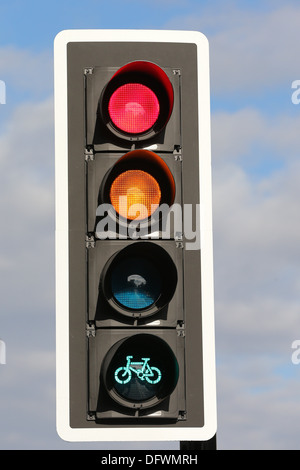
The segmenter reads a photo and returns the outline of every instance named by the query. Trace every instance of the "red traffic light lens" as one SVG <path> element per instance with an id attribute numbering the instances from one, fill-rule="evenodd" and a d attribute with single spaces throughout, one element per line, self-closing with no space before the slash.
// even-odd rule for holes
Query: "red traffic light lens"
<path id="1" fill-rule="evenodd" d="M 139 83 L 128 83 L 117 88 L 111 96 L 109 101 L 108 108 L 109 114 L 114 125 L 122 131 L 127 133 L 136 134 L 145 132 L 152 128 L 157 120 L 160 111 L 160 107 L 158 99 L 154 92 L 151 89 L 144 85 Z"/>
<path id="2" fill-rule="evenodd" d="M 101 95 L 99 108 L 101 117 L 107 129 L 119 138 L 132 141 L 137 140 L 146 140 L 161 132 L 168 122 L 172 113 L 174 101 L 174 92 L 170 79 L 164 70 L 160 67 L 153 63 L 144 61 L 135 61 L 125 65 L 116 71 L 107 84 Z"/>

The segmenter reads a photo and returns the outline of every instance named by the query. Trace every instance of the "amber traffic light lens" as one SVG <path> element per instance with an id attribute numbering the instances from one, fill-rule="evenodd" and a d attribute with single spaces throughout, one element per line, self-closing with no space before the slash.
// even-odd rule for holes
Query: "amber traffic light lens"
<path id="1" fill-rule="evenodd" d="M 113 182 L 110 191 L 110 197 L 111 203 L 116 211 L 119 215 L 130 220 L 141 220 L 150 217 L 160 204 L 161 196 L 161 190 L 159 184 L 153 176 L 143 170 L 133 170 L 123 171 Z"/>

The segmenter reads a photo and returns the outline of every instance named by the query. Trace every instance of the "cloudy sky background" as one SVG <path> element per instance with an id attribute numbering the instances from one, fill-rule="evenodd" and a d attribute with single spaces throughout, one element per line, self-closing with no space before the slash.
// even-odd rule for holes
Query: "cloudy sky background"
<path id="1" fill-rule="evenodd" d="M 215 295 L 218 413 L 218 449 L 299 449 L 300 395 L 300 366 L 292 363 L 292 342 L 300 338 L 300 139 L 300 106 L 292 103 L 292 81 L 300 79 L 299 47 L 300 39 L 300 5 L 298 0 L 222 1 L 212 0 L 116 0 L 109 2 L 101 0 L 72 1 L 2 0 L 0 6 L 0 79 L 6 83 L 6 104 L 0 104 L 0 211 L 1 221 L 0 242 L 0 338 L 5 341 L 7 349 L 7 365 L 0 365 L 0 449 L 124 449 L 129 448 L 162 449 L 167 446 L 161 443 L 125 444 L 90 443 L 67 444 L 57 436 L 55 426 L 55 371 L 54 172 L 53 75 L 53 39 L 60 30 L 79 28 L 126 28 L 200 30 L 210 41 L 211 67 L 212 143 L 214 229 Z M 179 448 L 175 442 L 170 448 Z"/>

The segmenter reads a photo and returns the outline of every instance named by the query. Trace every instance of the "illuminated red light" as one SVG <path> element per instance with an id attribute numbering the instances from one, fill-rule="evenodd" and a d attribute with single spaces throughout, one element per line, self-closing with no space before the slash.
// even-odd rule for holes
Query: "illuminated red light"
<path id="1" fill-rule="evenodd" d="M 112 121 L 115 126 L 122 131 L 133 134 L 137 134 L 145 132 L 152 128 L 158 118 L 160 110 L 159 102 L 155 94 L 151 89 L 144 85 L 139 83 L 128 83 L 117 88 L 111 96 L 109 101 L 108 108 L 109 114 Z"/>

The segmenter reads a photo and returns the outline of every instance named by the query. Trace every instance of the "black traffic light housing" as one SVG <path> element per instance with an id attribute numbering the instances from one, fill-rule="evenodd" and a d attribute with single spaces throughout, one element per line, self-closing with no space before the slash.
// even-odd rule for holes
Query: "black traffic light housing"
<path id="1" fill-rule="evenodd" d="M 57 425 L 59 434 L 66 440 L 208 440 L 216 433 L 216 425 L 211 204 L 209 85 L 208 44 L 203 34 L 194 32 L 81 30 L 61 32 L 55 42 L 56 215 L 57 307 Z"/>
<path id="2" fill-rule="evenodd" d="M 183 339 L 176 330 L 161 331 L 151 328 L 144 331 L 138 331 L 134 329 L 114 329 L 111 333 L 102 328 L 90 341 L 90 391 L 89 414 L 99 423 L 111 419 L 120 425 L 135 423 L 140 426 L 142 421 L 144 425 L 151 420 L 157 425 L 157 419 L 171 422 L 175 422 L 185 418 L 185 405 L 184 376 L 178 372 L 184 368 L 184 343 Z M 100 371 L 99 375 L 94 374 L 95 369 Z M 145 350 L 148 356 L 144 357 Z M 177 409 L 180 404 L 182 409 Z"/>

